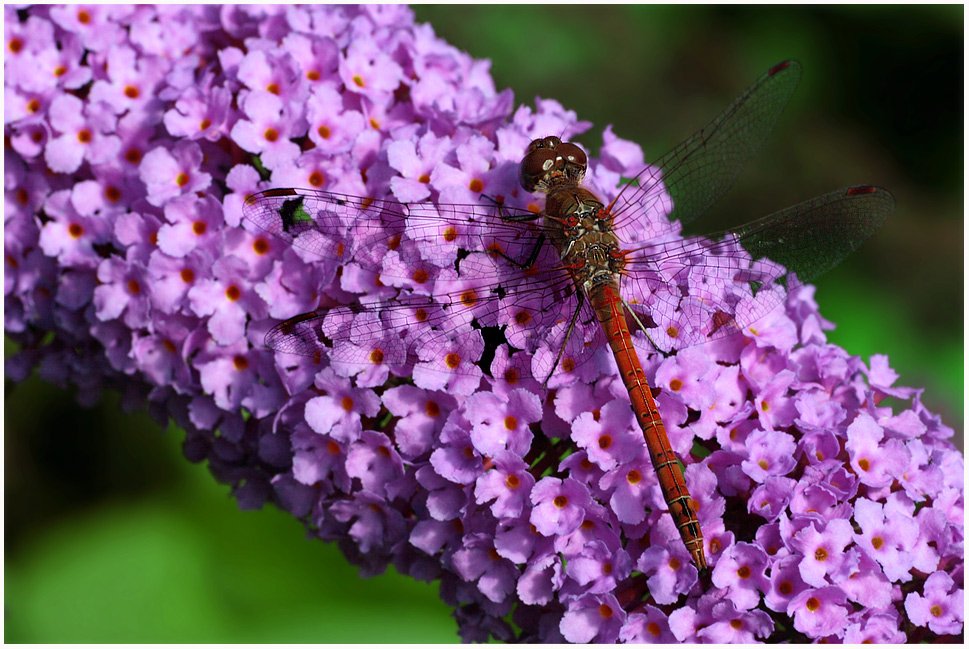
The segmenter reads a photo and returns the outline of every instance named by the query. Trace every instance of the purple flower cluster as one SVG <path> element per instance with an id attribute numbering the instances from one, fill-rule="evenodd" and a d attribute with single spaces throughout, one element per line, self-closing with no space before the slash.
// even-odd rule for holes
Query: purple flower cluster
<path id="1" fill-rule="evenodd" d="M 536 199 L 516 189 L 516 165 L 530 140 L 551 134 L 570 136 L 589 127 L 552 100 L 514 109 L 510 91 L 496 93 L 486 65 L 442 42 L 404 7 L 229 7 L 223 6 L 5 7 L 5 332 L 22 347 L 6 364 L 7 375 L 20 380 L 36 369 L 45 380 L 77 388 L 82 402 L 93 402 L 106 387 L 186 430 L 185 456 L 208 466 L 248 510 L 270 502 L 290 512 L 322 539 L 335 540 L 366 576 L 390 566 L 419 580 L 437 580 L 465 639 L 587 642 L 918 641 L 959 636 L 963 627 L 963 458 L 948 440 L 954 433 L 920 403 L 921 390 L 899 387 L 885 356 L 865 362 L 830 344 L 810 286 L 791 290 L 781 307 L 740 334 L 664 357 L 639 340 L 643 364 L 698 508 L 711 572 L 699 576 L 672 523 L 614 366 L 604 353 L 547 393 L 530 374 L 528 360 L 500 345 L 486 373 L 480 362 L 488 345 L 471 316 L 455 336 L 406 367 L 382 361 L 426 334 L 418 313 L 381 339 L 387 355 L 363 348 L 355 330 L 373 331 L 372 311 L 334 325 L 334 354 L 362 354 L 373 361 L 355 368 L 265 350 L 262 337 L 275 322 L 309 310 L 433 293 L 448 267 L 428 262 L 442 252 L 403 244 L 380 261 L 387 274 L 309 254 L 241 222 L 244 197 L 270 187 L 303 187 L 404 202 L 479 203 L 485 195 L 523 206 Z M 600 161 L 593 160 L 588 178 L 609 198 L 642 160 L 641 151 L 607 131 Z M 474 274 L 445 280 L 479 289 Z M 508 342 L 529 333 L 508 323 Z"/>

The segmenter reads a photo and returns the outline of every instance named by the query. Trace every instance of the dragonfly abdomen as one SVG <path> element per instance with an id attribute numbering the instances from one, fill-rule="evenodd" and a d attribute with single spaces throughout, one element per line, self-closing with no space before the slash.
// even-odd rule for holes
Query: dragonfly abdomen
<path id="1" fill-rule="evenodd" d="M 613 352 L 623 381 L 628 391 L 635 416 L 642 430 L 648 451 L 671 515 L 685 545 L 698 569 L 706 568 L 702 535 L 693 502 L 688 491 L 680 465 L 672 448 L 637 354 L 633 346 L 617 284 L 613 282 L 597 286 L 588 296 Z"/>

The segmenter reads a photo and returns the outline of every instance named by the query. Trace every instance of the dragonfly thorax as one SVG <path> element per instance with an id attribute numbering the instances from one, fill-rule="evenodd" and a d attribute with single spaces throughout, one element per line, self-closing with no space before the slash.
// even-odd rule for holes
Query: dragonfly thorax
<path id="1" fill-rule="evenodd" d="M 603 203 L 591 192 L 581 187 L 563 186 L 550 190 L 546 204 L 545 232 L 553 246 L 557 249 L 564 266 L 568 269 L 574 280 L 583 290 L 588 291 L 607 281 L 614 281 L 624 265 L 625 259 L 621 252 L 619 240 L 612 231 L 611 221 L 604 209 Z"/>

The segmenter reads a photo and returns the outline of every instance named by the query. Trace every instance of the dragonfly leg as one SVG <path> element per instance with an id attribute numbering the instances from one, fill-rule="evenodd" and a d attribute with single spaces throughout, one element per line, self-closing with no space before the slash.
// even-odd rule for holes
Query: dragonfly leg
<path id="1" fill-rule="evenodd" d="M 541 233 L 536 241 L 535 245 L 529 255 L 525 262 L 520 262 L 503 253 L 499 254 L 504 258 L 514 265 L 524 270 L 532 266 L 538 258 L 546 239 L 545 234 Z"/>
<path id="2" fill-rule="evenodd" d="M 482 193 L 481 197 L 490 201 L 495 205 L 499 216 L 502 220 L 512 222 L 523 222 L 536 220 L 544 215 L 541 212 L 515 215 L 507 215 L 502 214 L 502 203 L 496 199 Z"/>
<path id="3" fill-rule="evenodd" d="M 537 259 L 545 242 L 545 233 L 541 232 L 527 259 L 523 262 L 515 259 L 500 250 L 494 250 L 482 251 L 490 254 L 496 254 L 515 266 L 521 269 L 527 269 L 533 265 Z M 502 204 L 497 200 L 483 193 L 480 197 L 494 203 L 499 217 L 504 221 L 511 222 L 522 222 L 531 221 L 543 216 L 541 213 L 507 216 L 502 213 Z"/>
<path id="4" fill-rule="evenodd" d="M 542 383 L 543 389 L 546 388 L 549 381 L 556 368 L 559 364 L 564 354 L 565 349 L 574 331 L 575 326 L 585 298 L 584 293 L 576 286 L 577 304 L 568 329 L 555 361 L 546 377 Z"/>
<path id="5" fill-rule="evenodd" d="M 636 314 L 636 312 L 631 308 L 630 304 L 623 299 L 622 302 L 625 307 L 626 311 L 634 320 L 644 335 L 654 348 L 654 349 L 665 357 L 669 357 L 671 353 L 660 348 L 654 340 L 650 336 L 645 326 Z"/>

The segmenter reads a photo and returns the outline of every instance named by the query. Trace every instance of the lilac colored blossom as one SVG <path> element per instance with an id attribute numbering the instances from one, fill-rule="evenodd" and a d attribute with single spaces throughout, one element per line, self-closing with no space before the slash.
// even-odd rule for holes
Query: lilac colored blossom
<path id="1" fill-rule="evenodd" d="M 585 486 L 570 477 L 564 480 L 547 476 L 537 483 L 530 494 L 533 506 L 530 521 L 540 533 L 546 536 L 563 536 L 575 531 L 584 521 L 587 507 L 591 504 L 591 497 Z"/>
<path id="2" fill-rule="evenodd" d="M 933 572 L 926 580 L 923 593 L 913 592 L 905 598 L 905 610 L 912 622 L 919 626 L 928 626 L 931 631 L 940 634 L 959 634 L 963 628 L 964 618 L 964 590 L 955 586 L 951 577 L 943 571 Z"/>
<path id="3" fill-rule="evenodd" d="M 528 466 L 521 457 L 509 451 L 500 451 L 494 457 L 494 468 L 481 475 L 476 482 L 475 496 L 478 503 L 494 501 L 491 507 L 493 514 L 500 518 L 514 518 L 520 516 L 527 505 L 527 500 L 536 479 L 528 471 Z"/>
<path id="4" fill-rule="evenodd" d="M 541 419 L 541 405 L 537 395 L 521 390 L 514 390 L 504 399 L 493 393 L 479 392 L 468 397 L 465 406 L 468 420 L 472 423 L 472 440 L 477 450 L 484 455 L 493 456 L 505 450 L 509 450 L 519 456 L 523 456 L 531 446 L 532 434 L 528 425 Z"/>
<path id="5" fill-rule="evenodd" d="M 899 511 L 891 512 L 880 504 L 866 499 L 859 499 L 856 503 L 855 520 L 862 529 L 861 534 L 855 534 L 855 540 L 859 547 L 880 564 L 886 576 L 892 581 L 905 582 L 912 578 L 909 572 L 914 558 L 910 551 L 915 544 L 919 532 L 917 522 L 913 520 L 911 511 Z"/>
<path id="6" fill-rule="evenodd" d="M 870 487 L 885 487 L 901 477 L 902 471 L 906 468 L 907 460 L 904 454 L 904 444 L 899 439 L 885 439 L 883 445 L 884 431 L 870 414 L 863 413 L 848 426 L 846 448 L 851 458 L 851 465 L 862 483 Z"/>
<path id="7" fill-rule="evenodd" d="M 761 610 L 744 611 L 738 609 L 733 601 L 727 600 L 716 604 L 712 611 L 713 617 L 717 620 L 700 630 L 697 635 L 702 641 L 714 643 L 746 644 L 754 642 L 758 638 L 766 638 L 774 630 L 774 624 L 767 613 Z"/>
<path id="8" fill-rule="evenodd" d="M 829 586 L 817 589 L 807 589 L 792 599 L 788 606 L 787 613 L 793 617 L 795 629 L 810 638 L 824 638 L 830 636 L 842 637 L 847 626 L 848 614 L 848 608 L 843 591 L 834 586 Z"/>
<path id="9" fill-rule="evenodd" d="M 745 473 L 757 482 L 762 482 L 769 476 L 783 476 L 790 472 L 796 465 L 794 458 L 795 443 L 791 436 L 783 433 L 771 433 L 767 431 L 756 431 L 746 438 L 748 457 L 741 465 Z"/>
<path id="10" fill-rule="evenodd" d="M 725 589 L 728 597 L 741 611 L 755 608 L 761 598 L 757 591 L 766 592 L 770 584 L 765 574 L 768 564 L 768 558 L 765 551 L 755 544 L 738 543 L 729 549 L 720 557 L 712 575 L 712 581 L 715 586 Z"/>
<path id="11" fill-rule="evenodd" d="M 846 519 L 832 519 L 820 530 L 813 525 L 803 529 L 795 535 L 790 546 L 804 557 L 799 566 L 801 577 L 809 586 L 820 587 L 826 585 L 829 579 L 835 582 L 843 581 L 847 574 L 839 574 L 847 565 L 845 548 L 853 539 L 851 524 Z"/>
<path id="12" fill-rule="evenodd" d="M 512 562 L 501 557 L 494 548 L 494 540 L 483 534 L 472 534 L 465 537 L 464 547 L 456 552 L 453 557 L 454 566 L 460 576 L 467 581 L 476 581 L 483 594 L 494 603 L 502 603 L 514 590 L 518 575 L 518 569 Z"/>
<path id="13" fill-rule="evenodd" d="M 770 576 L 770 589 L 765 593 L 764 604 L 769 610 L 781 612 L 786 611 L 789 604 L 792 599 L 808 588 L 800 574 L 800 564 L 802 560 L 799 556 L 791 555 L 777 559 L 773 564 Z"/>
<path id="14" fill-rule="evenodd" d="M 576 444 L 587 451 L 589 460 L 595 463 L 604 470 L 609 470 L 627 462 L 641 451 L 641 434 L 637 435 L 632 413 L 622 400 L 617 399 L 606 404 L 595 413 L 587 412 L 573 421 L 573 438 Z"/>
<path id="15" fill-rule="evenodd" d="M 610 643 L 616 641 L 627 616 L 613 594 L 600 595 L 589 593 L 572 600 L 570 607 L 563 617 L 560 627 L 562 634 L 567 641 L 575 643 Z"/>
<path id="16" fill-rule="evenodd" d="M 905 642 L 906 636 L 898 627 L 898 615 L 890 613 L 873 613 L 861 621 L 852 623 L 847 627 L 844 638 L 845 643 L 856 644 L 880 644 L 884 643 L 901 644 Z"/>
<path id="17" fill-rule="evenodd" d="M 637 568 L 648 576 L 648 584 L 653 598 L 660 604 L 672 604 L 677 600 L 680 592 L 689 591 L 697 580 L 697 573 L 695 566 L 679 557 L 672 554 L 665 547 L 653 546 L 646 549 L 638 559 Z"/>
<path id="18" fill-rule="evenodd" d="M 654 606 L 646 605 L 638 612 L 630 614 L 620 633 L 620 640 L 625 643 L 649 644 L 671 644 L 677 640 L 669 628 L 669 617 L 662 611 Z"/>
<path id="19" fill-rule="evenodd" d="M 741 317 L 774 299 L 784 303 L 756 322 L 707 345 L 674 346 L 696 334 L 703 291 L 726 289 L 709 278 L 707 258 L 656 260 L 660 279 L 640 292 L 649 309 L 674 292 L 683 303 L 653 340 L 674 354 L 661 355 L 637 332 L 635 344 L 698 511 L 710 570 L 697 574 L 669 515 L 618 374 L 595 323 L 577 322 L 563 354 L 576 367 L 543 383 L 569 328 L 566 287 L 540 285 L 490 308 L 524 273 L 501 256 L 468 254 L 492 233 L 449 229 L 454 203 L 540 211 L 541 199 L 520 190 L 516 168 L 529 141 L 554 133 L 568 140 L 592 127 L 552 99 L 516 107 L 511 91 L 496 91 L 487 66 L 441 41 L 405 7 L 5 6 L 5 330 L 22 351 L 6 360 L 7 376 L 20 381 L 33 371 L 91 404 L 105 388 L 186 429 L 185 454 L 232 488 L 244 510 L 272 503 L 308 523 L 320 539 L 335 540 L 365 576 L 393 566 L 417 579 L 438 580 L 465 640 L 580 642 L 928 641 L 962 633 L 964 462 L 941 418 L 925 409 L 918 389 L 904 387 L 884 355 L 864 361 L 829 343 L 812 287 L 766 287 L 723 297 Z M 350 255 L 328 257 L 271 236 L 242 218 L 246 195 L 284 185 L 413 204 L 399 222 L 380 209 L 344 210 Z M 607 128 L 586 179 L 607 200 L 644 166 L 643 150 Z M 682 241 L 669 194 L 659 183 L 644 201 L 650 207 L 616 231 L 626 244 L 675 245 Z M 320 334 L 332 343 L 313 358 L 264 349 L 264 334 L 282 319 L 330 308 Z M 720 258 L 755 274 L 776 265 L 735 248 Z M 401 303 L 383 313 L 334 307 Z M 545 249 L 537 265 L 561 263 Z"/>

